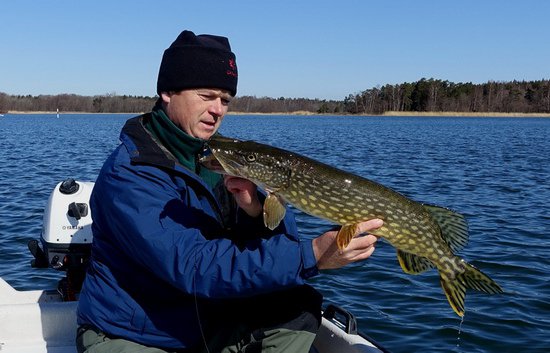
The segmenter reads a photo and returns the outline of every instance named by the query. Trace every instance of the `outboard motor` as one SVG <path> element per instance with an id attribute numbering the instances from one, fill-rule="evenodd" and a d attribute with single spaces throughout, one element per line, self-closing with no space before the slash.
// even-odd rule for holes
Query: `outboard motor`
<path id="1" fill-rule="evenodd" d="M 91 251 L 92 235 L 91 226 L 92 222 L 89 201 L 94 184 L 93 182 L 76 181 L 71 178 L 57 184 L 50 196 L 43 217 L 43 227 L 40 240 L 41 246 L 37 240 L 31 240 L 28 244 L 29 249 L 35 259 L 31 261 L 31 266 L 37 268 L 51 268 L 61 271 L 66 271 L 66 277 L 60 280 L 58 290 L 66 301 L 76 300 L 77 293 L 80 291 L 85 274 Z"/>

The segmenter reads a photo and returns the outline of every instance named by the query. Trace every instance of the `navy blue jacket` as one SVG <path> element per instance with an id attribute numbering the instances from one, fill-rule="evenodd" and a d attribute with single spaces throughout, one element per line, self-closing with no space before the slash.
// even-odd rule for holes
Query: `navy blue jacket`
<path id="1" fill-rule="evenodd" d="M 243 211 L 230 212 L 230 198 L 221 191 L 212 190 L 194 173 L 179 165 L 171 155 L 158 145 L 143 126 L 143 119 L 150 119 L 150 113 L 128 120 L 121 133 L 121 144 L 106 161 L 96 181 L 91 198 L 93 241 L 91 259 L 78 304 L 78 323 L 93 325 L 110 335 L 157 347 L 172 348 L 192 347 L 201 340 L 201 325 L 212 325 L 216 320 L 223 323 L 223 317 L 215 316 L 224 312 L 223 308 L 231 299 L 244 298 L 304 284 L 304 280 L 318 273 L 310 239 L 298 239 L 295 221 L 291 211 L 273 232 L 263 227 L 261 220 L 249 218 Z"/>

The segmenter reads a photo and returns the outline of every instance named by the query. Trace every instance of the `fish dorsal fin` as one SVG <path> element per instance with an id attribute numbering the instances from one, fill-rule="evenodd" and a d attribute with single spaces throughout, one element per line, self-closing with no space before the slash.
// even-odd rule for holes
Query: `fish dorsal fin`
<path id="1" fill-rule="evenodd" d="M 286 213 L 286 209 L 283 202 L 279 197 L 272 193 L 268 193 L 266 200 L 264 201 L 263 212 L 263 217 L 265 226 L 271 230 L 274 230 L 284 218 Z"/>
<path id="2" fill-rule="evenodd" d="M 455 253 L 463 249 L 468 244 L 468 227 L 467 222 L 464 216 L 449 209 L 437 206 L 424 204 L 423 207 L 431 214 L 438 224 L 441 230 L 442 237 L 454 253 Z"/>
<path id="3" fill-rule="evenodd" d="M 399 250 L 397 250 L 397 256 L 401 267 L 405 273 L 412 274 L 418 274 L 430 269 L 434 268 L 435 266 L 431 261 L 424 257 L 419 256 Z"/>

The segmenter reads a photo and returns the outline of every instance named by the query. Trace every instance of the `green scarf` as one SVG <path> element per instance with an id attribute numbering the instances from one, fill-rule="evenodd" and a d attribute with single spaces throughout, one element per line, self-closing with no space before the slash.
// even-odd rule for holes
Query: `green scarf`
<path id="1" fill-rule="evenodd" d="M 166 148 L 178 161 L 181 165 L 199 176 L 213 189 L 216 184 L 221 180 L 221 175 L 202 167 L 198 161 L 198 157 L 204 148 L 204 140 L 192 137 L 182 130 L 170 120 L 162 108 L 158 105 L 152 109 L 152 118 L 149 124 L 144 125 L 146 128 L 162 146 Z"/>

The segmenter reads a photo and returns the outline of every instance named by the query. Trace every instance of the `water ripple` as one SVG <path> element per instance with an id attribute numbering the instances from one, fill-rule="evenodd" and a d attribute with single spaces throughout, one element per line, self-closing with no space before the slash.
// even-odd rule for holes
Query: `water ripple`
<path id="1" fill-rule="evenodd" d="M 550 352 L 550 290 L 547 279 L 550 268 L 548 252 L 550 245 L 550 162 L 550 119 L 465 118 L 298 117 L 290 116 L 227 116 L 221 132 L 232 137 L 253 139 L 295 151 L 382 183 L 417 200 L 449 207 L 465 214 L 469 222 L 470 242 L 459 254 L 496 280 L 507 294 L 491 296 L 468 291 L 466 301 L 466 313 L 463 323 L 451 310 L 440 287 L 437 272 L 432 270 L 417 276 L 406 275 L 401 271 L 393 248 L 382 240 L 369 261 L 319 275 L 311 281 L 324 295 L 326 300 L 340 305 L 357 315 L 360 328 L 395 352 Z M 50 270 L 31 269 L 27 241 L 38 237 L 41 230 L 43 208 L 53 187 L 68 176 L 83 180 L 94 180 L 105 158 L 118 143 L 119 130 L 128 116 L 78 115 L 63 115 L 57 120 L 54 115 L 6 115 L 0 122 L 0 253 L 2 257 L 0 275 L 18 289 L 49 288 L 55 286 L 60 274 Z M 330 224 L 296 211 L 299 229 L 304 237 L 314 237 L 331 228 Z"/>

